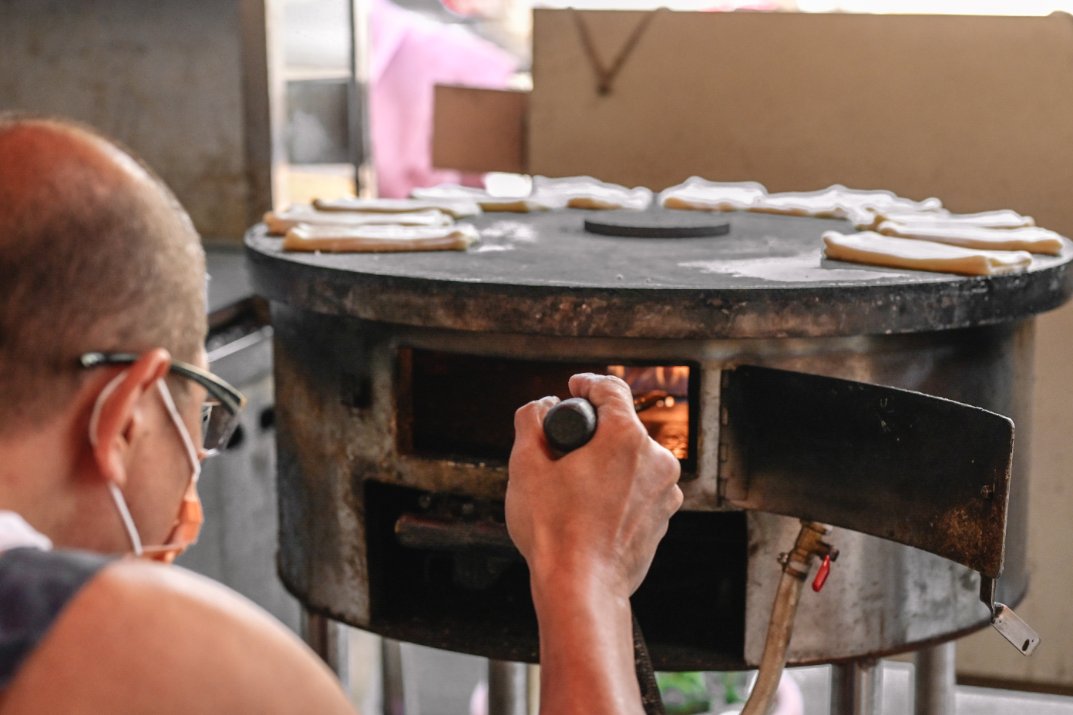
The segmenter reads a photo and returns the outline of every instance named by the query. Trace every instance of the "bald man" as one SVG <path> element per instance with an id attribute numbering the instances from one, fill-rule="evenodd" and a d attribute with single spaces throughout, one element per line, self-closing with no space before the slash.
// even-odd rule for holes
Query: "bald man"
<path id="1" fill-rule="evenodd" d="M 245 401 L 235 389 L 205 370 L 204 255 L 191 221 L 165 186 L 132 156 L 90 130 L 61 121 L 0 115 L 0 713 L 230 713 L 353 712 L 332 674 L 298 639 L 263 612 L 217 583 L 165 564 L 195 539 L 202 515 L 196 489 L 201 461 L 226 440 Z M 506 515 L 512 536 L 529 563 L 541 632 L 543 712 L 640 712 L 639 693 L 633 676 L 628 597 L 643 579 L 670 516 L 681 503 L 676 459 L 649 439 L 634 413 L 627 385 L 614 378 L 582 374 L 571 381 L 571 390 L 596 403 L 601 427 L 590 444 L 560 460 L 552 461 L 539 425 L 555 398 L 534 402 L 518 410 Z"/>

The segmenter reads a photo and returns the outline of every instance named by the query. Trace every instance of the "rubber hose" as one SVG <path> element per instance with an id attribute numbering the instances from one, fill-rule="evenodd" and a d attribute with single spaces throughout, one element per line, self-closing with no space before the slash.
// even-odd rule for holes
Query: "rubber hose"
<path id="1" fill-rule="evenodd" d="M 749 698 L 740 715 L 767 715 L 776 692 L 785 666 L 787 650 L 793 631 L 793 625 L 805 577 L 787 569 L 783 571 L 778 587 L 769 624 L 763 653 L 756 680 Z"/>

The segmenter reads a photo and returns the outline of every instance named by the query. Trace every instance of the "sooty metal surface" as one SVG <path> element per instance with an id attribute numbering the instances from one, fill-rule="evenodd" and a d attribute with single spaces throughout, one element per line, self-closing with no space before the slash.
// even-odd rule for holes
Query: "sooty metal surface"
<path id="1" fill-rule="evenodd" d="M 409 545 L 400 537 L 399 520 L 431 530 L 452 517 L 464 539 L 484 530 L 486 519 L 501 522 L 508 464 L 455 444 L 455 451 L 422 448 L 415 438 L 421 423 L 442 424 L 435 411 L 483 416 L 487 429 L 509 429 L 514 406 L 548 390 L 530 377 L 561 373 L 572 364 L 689 364 L 697 375 L 695 465 L 690 479 L 681 483 L 686 498 L 634 603 L 655 661 L 661 669 L 741 669 L 758 663 L 780 573 L 777 557 L 791 546 L 799 525 L 794 519 L 754 510 L 729 510 L 719 495 L 722 476 L 732 477 L 727 496 L 736 496 L 740 477 L 769 496 L 801 450 L 787 448 L 782 460 L 745 461 L 746 470 L 727 473 L 764 436 L 726 433 L 720 407 L 738 403 L 721 383 L 727 374 L 744 375 L 744 364 L 900 387 L 974 404 L 1014 419 L 1020 440 L 1028 438 L 1032 322 L 932 333 L 787 340 L 717 340 L 675 341 L 549 337 L 434 330 L 369 322 L 274 305 L 276 392 L 278 415 L 281 578 L 308 609 L 393 638 L 508 660 L 536 659 L 536 626 L 523 564 L 503 558 L 500 548 L 486 555 Z M 830 538 L 842 554 L 822 594 L 804 594 L 789 654 L 791 663 L 802 664 L 897 652 L 987 626 L 989 614 L 979 600 L 979 577 L 964 567 L 921 550 L 840 528 Z M 1016 605 L 1027 586 L 1024 543 L 1028 480 L 1024 450 L 1015 452 L 1001 601 Z M 853 508 L 846 499 L 866 489 L 872 473 L 848 471 L 831 506 Z M 918 486 L 947 492 L 946 505 L 972 501 L 959 485 L 935 486 L 942 472 L 927 469 Z M 454 363 L 429 362 L 426 377 L 417 381 L 418 354 L 458 356 Z M 801 404 L 785 416 L 799 422 L 824 420 Z M 533 381 L 535 393 L 500 404 L 495 395 L 516 393 Z M 457 395 L 467 412 L 448 410 L 444 395 Z M 750 429 L 750 415 L 735 413 L 732 426 Z M 815 460 L 801 465 L 812 475 L 829 462 Z M 763 403 L 783 410 L 777 391 Z M 469 359 L 481 368 L 464 371 Z"/>
<path id="2" fill-rule="evenodd" d="M 278 420 L 281 578 L 306 608 L 384 635 L 503 659 L 534 660 L 537 640 L 526 572 L 516 559 L 429 547 L 448 518 L 467 544 L 501 519 L 508 465 L 456 440 L 436 444 L 447 395 L 456 395 L 473 424 L 490 432 L 509 429 L 518 389 L 535 386 L 575 365 L 690 366 L 691 473 L 682 486 L 686 498 L 634 603 L 658 668 L 666 669 L 739 669 L 757 664 L 779 576 L 778 558 L 798 533 L 795 519 L 757 510 L 782 493 L 806 444 L 783 444 L 780 454 L 755 458 L 769 430 L 786 424 L 758 419 L 750 401 L 734 397 L 747 365 L 909 389 L 985 408 L 1015 420 L 1019 442 L 1028 438 L 1034 313 L 1062 304 L 1073 291 L 1072 246 L 1023 274 L 984 278 L 880 269 L 821 260 L 820 233 L 843 222 L 731 213 L 729 235 L 694 239 L 615 238 L 584 233 L 583 220 L 597 213 L 572 210 L 532 216 L 479 218 L 483 242 L 468 252 L 340 255 L 287 254 L 258 227 L 247 234 L 254 285 L 272 304 Z M 831 537 L 843 554 L 823 593 L 804 595 L 789 653 L 790 664 L 805 664 L 897 652 L 954 637 L 988 624 L 977 575 L 952 560 L 839 527 Z M 1028 473 L 1025 449 L 1014 453 L 1001 599 L 1015 605 L 1027 589 L 1025 538 Z M 951 485 L 948 504 L 986 502 L 983 478 Z M 821 427 L 804 400 L 780 418 L 803 424 L 805 439 Z M 869 468 L 864 458 L 840 469 L 852 478 L 825 488 L 862 490 L 852 467 Z M 922 463 L 922 490 L 942 472 Z M 997 565 L 970 554 L 962 559 L 993 573 Z M 776 388 L 763 401 L 782 411 L 783 394 Z M 800 465 L 812 476 L 831 462 L 814 460 Z M 891 432 L 872 444 L 890 446 Z M 832 504 L 852 511 L 848 498 Z"/>
<path id="3" fill-rule="evenodd" d="M 246 242 L 258 290 L 269 299 L 318 312 L 349 315 L 368 320 L 464 330 L 588 337 L 704 338 L 807 337 L 915 332 L 1013 321 L 1061 305 L 1073 292 L 1073 276 L 1067 268 L 1073 252 L 1070 245 L 1057 257 L 1037 256 L 1032 270 L 1024 273 L 978 278 L 871 267 L 822 259 L 820 235 L 827 229 L 852 230 L 846 221 L 731 212 L 719 215 L 731 225 L 727 236 L 668 239 L 606 237 L 584 231 L 584 221 L 600 212 L 569 210 L 520 217 L 485 214 L 472 222 L 481 232 L 481 242 L 465 252 L 374 254 L 284 253 L 279 239 L 267 236 L 261 226 L 249 231 Z"/>

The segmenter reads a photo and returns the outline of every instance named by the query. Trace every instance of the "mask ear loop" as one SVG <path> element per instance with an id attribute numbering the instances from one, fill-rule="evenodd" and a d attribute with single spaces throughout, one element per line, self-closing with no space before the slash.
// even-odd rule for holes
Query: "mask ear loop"
<path id="1" fill-rule="evenodd" d="M 127 533 L 131 543 L 132 551 L 136 556 L 143 556 L 143 547 L 138 533 L 124 499 L 117 485 L 113 482 L 108 482 L 109 489 Z"/>
<path id="2" fill-rule="evenodd" d="M 179 433 L 188 457 L 192 466 L 192 483 L 197 484 L 199 477 L 201 464 L 191 436 L 179 414 L 170 391 L 162 377 L 156 384 L 166 408 Z"/>
<path id="3" fill-rule="evenodd" d="M 197 537 L 203 517 L 201 506 L 196 497 L 196 487 L 200 476 L 201 462 L 189 431 L 179 414 L 172 395 L 163 377 L 157 383 L 158 390 L 167 411 L 179 434 L 192 467 L 191 481 L 180 508 L 179 524 L 180 528 L 188 509 L 194 510 L 191 514 L 196 522 L 192 534 L 186 537 L 180 537 L 186 539 L 186 543 L 180 543 L 179 548 L 170 552 L 170 556 L 164 559 L 169 563 L 186 548 L 197 541 Z M 190 498 L 191 491 L 195 495 Z"/>
<path id="4" fill-rule="evenodd" d="M 127 534 L 134 554 L 140 557 L 143 553 L 143 546 L 131 515 L 119 487 L 109 479 L 108 485 L 109 490 Z M 123 371 L 116 375 L 102 390 L 99 394 L 90 417 L 88 430 L 89 441 L 92 447 L 96 448 L 98 443 L 97 435 L 100 416 L 104 402 L 118 386 L 129 371 Z"/>

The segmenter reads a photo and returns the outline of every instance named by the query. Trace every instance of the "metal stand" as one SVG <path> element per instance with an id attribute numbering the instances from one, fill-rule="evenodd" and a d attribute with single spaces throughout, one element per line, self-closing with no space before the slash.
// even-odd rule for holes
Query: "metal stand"
<path id="1" fill-rule="evenodd" d="M 488 715 L 528 715 L 528 669 L 525 664 L 505 661 L 489 660 L 488 665 Z"/>
<path id="2" fill-rule="evenodd" d="M 882 671 L 880 661 L 873 659 L 862 659 L 846 663 L 833 665 L 831 672 L 831 698 L 830 711 L 831 715 L 877 715 L 881 714 L 882 686 Z"/>
<path id="3" fill-rule="evenodd" d="M 955 691 L 956 677 L 955 672 L 956 642 L 952 641 L 934 647 L 921 649 L 915 654 L 914 695 L 914 715 L 944 715 L 955 712 Z"/>
<path id="4" fill-rule="evenodd" d="M 381 687 L 383 715 L 406 715 L 406 700 L 401 645 L 398 641 L 382 638 L 381 643 Z"/>
<path id="5" fill-rule="evenodd" d="M 345 626 L 331 619 L 303 608 L 301 624 L 302 637 L 314 652 L 318 654 L 337 677 L 346 693 L 350 691 L 348 645 Z"/>

